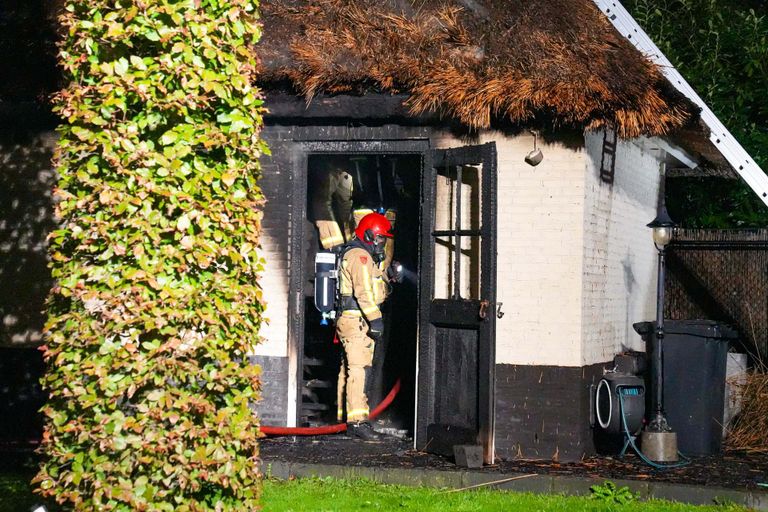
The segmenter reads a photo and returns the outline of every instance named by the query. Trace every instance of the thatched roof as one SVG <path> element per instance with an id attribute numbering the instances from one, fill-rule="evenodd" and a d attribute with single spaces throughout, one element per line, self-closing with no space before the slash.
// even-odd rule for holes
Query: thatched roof
<path id="1" fill-rule="evenodd" d="M 659 70 L 618 33 L 590 0 L 263 0 L 264 37 L 257 50 L 262 61 L 261 82 L 289 82 L 308 98 L 319 93 L 359 92 L 372 90 L 409 93 L 408 105 L 412 113 L 437 112 L 455 118 L 473 128 L 489 127 L 494 119 L 507 119 L 515 123 L 526 123 L 538 116 L 549 116 L 562 123 L 593 128 L 611 124 L 623 137 L 666 134 L 687 123 L 697 109 L 665 80 Z"/>

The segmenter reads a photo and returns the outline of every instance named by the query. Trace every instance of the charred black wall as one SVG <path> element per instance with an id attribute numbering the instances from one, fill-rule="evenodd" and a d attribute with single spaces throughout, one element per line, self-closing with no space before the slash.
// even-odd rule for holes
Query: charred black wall
<path id="1" fill-rule="evenodd" d="M 590 385 L 599 381 L 604 366 L 611 366 L 608 362 L 582 367 L 535 366 L 502 364 L 496 365 L 496 405 L 495 440 L 497 457 L 507 460 L 516 458 L 549 459 L 564 461 L 576 461 L 595 452 L 592 430 L 589 423 L 590 406 L 589 395 Z"/>

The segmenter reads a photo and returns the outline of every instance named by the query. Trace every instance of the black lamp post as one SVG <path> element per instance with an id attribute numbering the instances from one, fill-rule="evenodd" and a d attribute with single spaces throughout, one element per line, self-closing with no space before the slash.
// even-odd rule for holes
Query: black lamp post
<path id="1" fill-rule="evenodd" d="M 663 361 L 662 352 L 664 333 L 664 311 L 665 255 L 666 247 L 671 240 L 675 224 L 669 216 L 663 201 L 655 219 L 646 226 L 653 229 L 653 240 L 658 253 L 656 317 L 655 336 L 655 343 L 653 347 L 653 363 L 654 407 L 653 415 L 648 425 L 648 430 L 659 432 L 670 431 L 664 412 L 663 405 Z"/>
<path id="2" fill-rule="evenodd" d="M 672 238 L 673 229 L 676 225 L 669 216 L 662 195 L 660 199 L 656 218 L 646 226 L 652 228 L 653 240 L 658 253 L 658 268 L 655 336 L 652 340 L 652 347 L 653 359 L 651 363 L 652 371 L 652 382 L 654 391 L 653 410 L 642 436 L 643 452 L 652 460 L 664 462 L 678 460 L 676 435 L 669 426 L 664 412 L 663 401 L 663 350 L 664 328 L 664 292 L 665 270 L 665 250 Z"/>

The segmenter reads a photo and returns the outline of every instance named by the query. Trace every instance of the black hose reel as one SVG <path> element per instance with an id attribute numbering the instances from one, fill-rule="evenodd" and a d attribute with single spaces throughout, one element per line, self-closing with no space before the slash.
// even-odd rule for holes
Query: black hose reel
<path id="1" fill-rule="evenodd" d="M 593 427 L 607 434 L 614 435 L 623 435 L 626 429 L 631 435 L 637 432 L 642 428 L 645 409 L 645 385 L 643 379 L 635 375 L 623 373 L 606 373 L 597 385 L 592 386 L 594 391 L 591 397 L 592 409 L 594 413 L 591 415 Z M 624 420 L 621 419 L 623 411 Z"/>

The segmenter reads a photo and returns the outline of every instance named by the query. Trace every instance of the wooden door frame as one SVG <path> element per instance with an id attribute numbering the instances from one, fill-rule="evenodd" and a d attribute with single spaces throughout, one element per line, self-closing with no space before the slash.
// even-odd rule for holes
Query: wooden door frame
<path id="1" fill-rule="evenodd" d="M 328 154 L 417 154 L 422 156 L 422 177 L 425 169 L 424 163 L 430 156 L 430 140 L 426 138 L 410 139 L 366 139 L 344 140 L 321 140 L 310 133 L 306 139 L 294 139 L 291 150 L 292 198 L 290 229 L 291 237 L 289 245 L 294 263 L 291 267 L 289 276 L 288 325 L 288 357 L 289 387 L 294 393 L 295 411 L 290 415 L 291 399 L 289 395 L 289 422 L 293 419 L 294 425 L 298 425 L 301 419 L 301 402 L 303 379 L 304 334 L 305 330 L 303 286 L 307 278 L 303 265 L 308 243 L 303 235 L 307 216 L 307 198 L 308 160 L 310 155 Z M 418 354 L 414 371 L 418 373 Z M 417 325 L 421 322 L 417 311 Z M 421 291 L 417 288 L 417 295 Z M 421 299 L 417 297 L 419 305 Z"/>

